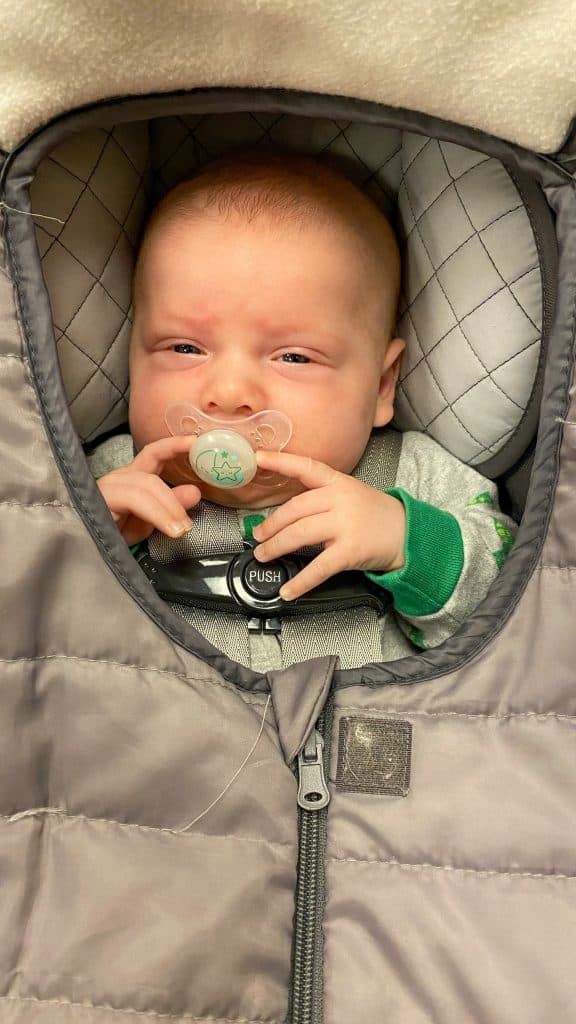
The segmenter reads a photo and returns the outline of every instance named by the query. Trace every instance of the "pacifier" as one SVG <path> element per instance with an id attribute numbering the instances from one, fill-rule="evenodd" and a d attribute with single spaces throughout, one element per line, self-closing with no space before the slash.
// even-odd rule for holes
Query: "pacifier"
<path id="1" fill-rule="evenodd" d="M 165 420 L 171 435 L 194 435 L 195 439 L 191 446 L 188 457 L 192 471 L 201 480 L 215 487 L 230 490 L 245 486 L 253 480 L 256 486 L 277 487 L 286 483 L 285 477 L 258 469 L 255 453 L 258 449 L 282 450 L 288 443 L 292 434 L 292 425 L 287 416 L 277 410 L 266 410 L 242 419 L 227 420 L 216 419 L 185 402 L 175 402 L 166 409 Z"/>

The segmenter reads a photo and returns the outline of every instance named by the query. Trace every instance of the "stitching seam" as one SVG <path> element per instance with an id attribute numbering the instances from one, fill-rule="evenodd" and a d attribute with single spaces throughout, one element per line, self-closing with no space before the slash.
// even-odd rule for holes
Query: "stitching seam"
<path id="1" fill-rule="evenodd" d="M 517 718 L 532 718 L 544 721 L 550 718 L 561 721 L 576 722 L 576 715 L 568 715 L 552 712 L 539 712 L 535 711 L 519 712 L 510 712 L 502 714 L 479 713 L 473 714 L 454 711 L 434 712 L 426 710 L 404 710 L 376 707 L 343 706 L 339 704 L 335 709 L 335 714 L 342 712 L 352 712 L 360 716 L 367 713 L 376 713 L 380 715 L 395 715 L 403 717 L 419 717 L 442 718 L 457 717 L 471 720 L 492 719 L 499 721 L 504 721 Z"/>
<path id="2" fill-rule="evenodd" d="M 91 658 L 62 654 L 51 654 L 31 657 L 13 658 L 0 658 L 0 664 L 11 664 L 28 663 L 33 664 L 45 661 L 56 661 L 60 660 L 74 662 L 81 664 L 103 665 L 121 669 L 134 670 L 141 672 L 150 672 L 161 676 L 194 684 L 206 684 L 212 686 L 219 686 L 231 692 L 247 703 L 263 705 L 266 701 L 253 699 L 245 695 L 236 687 L 232 684 L 222 680 L 217 676 L 192 676 L 149 665 L 140 665 L 130 662 L 126 663 L 100 658 Z"/>
<path id="3" fill-rule="evenodd" d="M 72 505 L 68 503 L 56 501 L 44 502 L 22 502 L 7 500 L 0 500 L 0 506 L 14 507 L 19 508 L 60 508 L 67 509 L 75 513 L 76 511 Z"/>
<path id="4" fill-rule="evenodd" d="M 0 814 L 0 820 L 7 825 L 16 824 L 20 821 L 33 817 L 48 816 L 62 817 L 75 822 L 86 822 L 99 824 L 112 825 L 125 829 L 147 832 L 168 834 L 183 839 L 230 840 L 281 849 L 293 850 L 293 844 L 259 838 L 221 833 L 214 834 L 199 832 L 193 832 L 185 833 L 175 828 L 148 825 L 132 822 L 122 822 L 112 818 L 97 818 L 82 814 L 72 814 L 59 808 L 37 807 L 8 815 Z"/>
<path id="5" fill-rule="evenodd" d="M 119 1008 L 104 1004 L 100 1005 L 89 1002 L 82 1002 L 63 999 L 42 999 L 32 996 L 0 996 L 0 1000 L 25 1003 L 30 1002 L 38 1004 L 85 1008 L 126 1015 L 130 1014 L 157 1020 L 200 1022 L 198 1024 L 282 1024 L 282 1022 L 270 1018 L 265 1021 L 258 1019 L 241 1017 L 227 1018 L 208 1016 L 197 1016 L 185 1013 L 177 1015 L 150 1010 L 144 1011 L 131 1008 Z"/>
<path id="6" fill-rule="evenodd" d="M 420 872 L 427 871 L 442 871 L 455 874 L 470 875 L 486 878 L 520 878 L 572 881 L 576 881 L 576 875 L 523 871 L 511 872 L 488 869 L 462 868 L 444 864 L 434 864 L 425 862 L 419 863 L 402 862 L 394 859 L 387 860 L 371 859 L 342 858 L 330 857 L 330 864 L 376 864 L 383 867 L 396 867 L 406 871 Z"/>

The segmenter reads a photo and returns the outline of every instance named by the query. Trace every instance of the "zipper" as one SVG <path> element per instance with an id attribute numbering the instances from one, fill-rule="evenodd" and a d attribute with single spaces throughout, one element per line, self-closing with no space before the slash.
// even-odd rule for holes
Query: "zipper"
<path id="1" fill-rule="evenodd" d="M 314 729 L 298 757 L 298 772 L 299 784 L 297 800 L 298 804 L 302 809 L 310 811 L 319 811 L 326 807 L 330 799 L 325 777 L 323 761 L 324 739 L 319 729 Z"/>
<path id="2" fill-rule="evenodd" d="M 326 708 L 298 757 L 299 853 L 293 949 L 293 974 L 290 1011 L 288 1018 L 290 1024 L 322 1024 L 323 974 L 322 969 L 323 941 L 322 924 L 325 902 L 325 869 L 324 864 L 327 830 L 327 809 L 330 798 L 324 767 L 329 752 L 325 740 L 330 734 L 331 714 Z"/>

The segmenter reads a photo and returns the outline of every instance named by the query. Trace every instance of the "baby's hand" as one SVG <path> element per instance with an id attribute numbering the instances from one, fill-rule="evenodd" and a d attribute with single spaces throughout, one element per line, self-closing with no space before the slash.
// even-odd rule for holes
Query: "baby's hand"
<path id="1" fill-rule="evenodd" d="M 280 595 L 285 601 L 297 598 L 339 572 L 353 569 L 378 571 L 382 573 L 401 569 L 404 564 L 405 518 L 404 507 L 399 500 L 311 458 L 281 452 L 259 451 L 256 457 L 260 468 L 300 480 L 309 490 L 290 499 L 253 530 L 253 536 L 259 542 L 253 553 L 259 561 L 269 561 L 308 545 L 322 545 L 324 550 L 280 589 Z"/>
<path id="2" fill-rule="evenodd" d="M 98 479 L 97 484 L 122 535 L 130 546 L 147 538 L 155 528 L 172 537 L 180 536 L 192 528 L 192 523 L 184 511 L 196 505 L 202 496 L 199 488 L 193 484 L 171 487 L 159 477 L 166 463 L 178 455 L 188 452 L 193 439 L 185 436 L 163 438 L 144 447 L 129 465 L 112 471 Z"/>

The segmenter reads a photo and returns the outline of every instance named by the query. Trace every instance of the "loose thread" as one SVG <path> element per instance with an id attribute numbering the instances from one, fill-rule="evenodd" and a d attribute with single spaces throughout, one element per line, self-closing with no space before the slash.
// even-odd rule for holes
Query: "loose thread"
<path id="1" fill-rule="evenodd" d="M 271 693 L 267 699 L 258 733 L 250 749 L 239 767 L 219 795 L 199 814 L 185 826 L 177 830 L 181 833 L 185 832 L 197 823 L 210 812 L 229 790 L 246 765 L 257 746 L 263 732 L 264 728 L 267 711 L 271 700 Z"/>
<path id="2" fill-rule="evenodd" d="M 57 222 L 62 225 L 66 225 L 66 221 L 54 216 L 46 215 L 39 213 L 24 211 L 10 206 L 3 201 L 0 201 L 0 209 L 3 209 L 26 216 L 35 217 Z"/>
<path id="3" fill-rule="evenodd" d="M 63 813 L 61 809 L 49 807 L 34 807 L 23 811 L 14 813 L 7 818 L 7 823 L 13 823 L 42 814 L 49 814 L 60 815 Z"/>
<path id="4" fill-rule="evenodd" d="M 250 759 L 258 744 L 263 732 L 267 713 L 271 698 L 269 693 L 264 709 L 258 733 L 250 749 L 242 762 L 223 789 L 205 809 L 186 825 L 179 829 L 173 830 L 179 833 L 184 833 L 206 816 L 228 792 Z M 13 823 L 42 814 L 51 814 L 58 815 L 63 813 L 61 809 L 49 807 L 35 807 L 9 815 L 8 823 Z"/>

